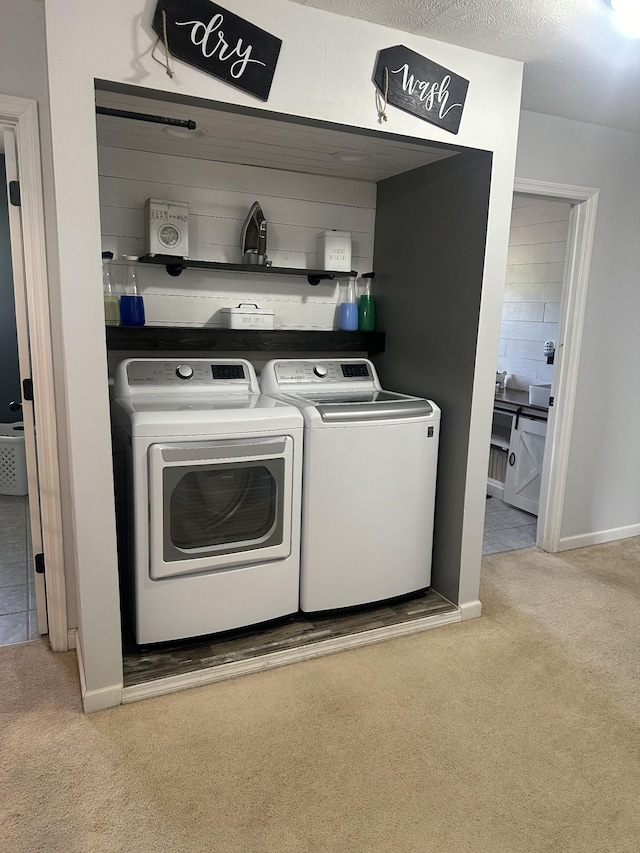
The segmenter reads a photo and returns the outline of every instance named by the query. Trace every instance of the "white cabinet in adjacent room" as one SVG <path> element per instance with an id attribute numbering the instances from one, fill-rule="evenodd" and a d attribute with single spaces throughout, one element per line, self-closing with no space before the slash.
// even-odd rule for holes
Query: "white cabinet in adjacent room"
<path id="1" fill-rule="evenodd" d="M 509 444 L 503 498 L 505 502 L 535 515 L 538 514 L 542 469 L 546 435 L 547 421 L 540 418 L 532 418 L 522 415 L 514 418 Z"/>

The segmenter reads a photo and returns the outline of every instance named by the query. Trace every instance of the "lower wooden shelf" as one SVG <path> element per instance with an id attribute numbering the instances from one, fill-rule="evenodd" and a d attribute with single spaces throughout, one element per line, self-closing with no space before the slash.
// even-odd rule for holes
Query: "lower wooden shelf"
<path id="1" fill-rule="evenodd" d="M 199 350 L 216 351 L 247 351 L 300 353 L 305 352 L 365 352 L 372 354 L 383 352 L 385 348 L 385 332 L 278 330 L 238 330 L 222 328 L 144 326 L 140 327 L 106 326 L 106 341 L 108 350 L 135 351 L 195 351 Z"/>

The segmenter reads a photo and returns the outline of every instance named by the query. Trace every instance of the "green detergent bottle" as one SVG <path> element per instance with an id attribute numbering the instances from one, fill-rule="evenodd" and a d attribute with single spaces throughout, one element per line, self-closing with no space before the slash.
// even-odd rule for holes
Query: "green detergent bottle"
<path id="1" fill-rule="evenodd" d="M 358 280 L 358 290 L 359 294 L 358 303 L 358 330 L 365 332 L 375 331 L 376 323 L 376 313 L 375 300 L 372 291 L 372 280 L 375 273 L 366 273 Z"/>

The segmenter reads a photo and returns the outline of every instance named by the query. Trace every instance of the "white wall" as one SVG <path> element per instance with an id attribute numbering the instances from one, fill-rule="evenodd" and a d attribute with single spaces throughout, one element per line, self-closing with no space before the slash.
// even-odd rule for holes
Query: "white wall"
<path id="1" fill-rule="evenodd" d="M 565 260 L 570 206 L 567 202 L 552 201 L 523 195 L 515 195 L 512 210 L 507 270 L 504 297 L 497 371 L 507 371 L 508 387 L 527 391 L 529 384 L 553 381 L 553 365 L 548 364 L 543 351 L 544 341 L 557 341 L 559 316 Z"/>
<path id="2" fill-rule="evenodd" d="M 80 606 L 82 610 L 82 641 L 87 689 L 106 704 L 115 699 L 122 674 L 106 361 L 101 291 L 91 284 L 99 280 L 101 244 L 94 89 L 95 78 L 254 107 L 255 99 L 179 61 L 171 80 L 149 54 L 156 38 L 149 25 L 156 4 L 150 0 L 113 0 L 107 6 L 80 0 L 46 0 L 47 48 L 56 188 L 56 215 L 59 237 L 61 320 L 64 342 L 63 363 L 71 463 Z M 474 401 L 471 422 L 459 601 L 472 603 L 478 596 L 482 534 L 493 382 L 507 247 L 522 70 L 520 64 L 279 0 L 227 0 L 224 6 L 284 40 L 268 105 L 269 110 L 375 130 L 379 129 L 371 76 L 378 50 L 400 42 L 472 81 L 459 134 L 455 137 L 402 111 L 389 109 L 384 131 L 488 150 L 494 153 L 480 327 L 478 336 Z"/>
<path id="3" fill-rule="evenodd" d="M 145 198 L 186 201 L 189 205 L 189 258 L 240 264 L 240 236 L 242 225 L 253 202 L 259 199 L 268 223 L 267 255 L 275 267 L 316 269 L 316 235 L 331 228 L 352 233 L 352 268 L 362 273 L 372 270 L 376 188 L 374 183 L 201 160 L 106 147 L 99 148 L 99 160 L 102 249 L 113 251 L 115 281 L 122 281 L 122 255 L 145 254 Z M 339 283 L 324 281 L 310 289 L 306 277 L 245 275 L 193 269 L 177 278 L 169 276 L 163 266 L 139 265 L 138 275 L 144 298 L 147 325 L 222 326 L 221 309 L 249 301 L 274 312 L 274 327 L 284 329 L 334 329 Z"/>
<path id="4" fill-rule="evenodd" d="M 599 188 L 599 200 L 575 408 L 567 484 L 561 532 L 562 548 L 640 533 L 640 443 L 637 438 L 640 409 L 638 370 L 640 355 L 638 270 L 640 266 L 640 205 L 637 198 L 640 179 L 640 135 L 533 113 L 523 112 L 521 119 L 516 174 L 520 178 Z"/>

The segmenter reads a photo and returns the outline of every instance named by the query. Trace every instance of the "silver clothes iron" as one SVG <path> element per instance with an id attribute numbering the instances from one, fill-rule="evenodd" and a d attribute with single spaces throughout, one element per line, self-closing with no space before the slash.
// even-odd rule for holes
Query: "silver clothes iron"
<path id="1" fill-rule="evenodd" d="M 256 200 L 252 206 L 242 228 L 240 244 L 242 253 L 242 264 L 251 264 L 268 265 L 266 252 L 267 222 L 260 205 Z"/>

